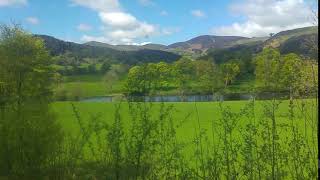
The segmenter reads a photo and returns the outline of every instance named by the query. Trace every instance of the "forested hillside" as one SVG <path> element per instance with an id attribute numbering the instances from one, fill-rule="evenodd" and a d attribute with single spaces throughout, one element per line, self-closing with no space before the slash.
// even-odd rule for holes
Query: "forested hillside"
<path id="1" fill-rule="evenodd" d="M 115 61 L 119 63 L 123 63 L 131 65 L 134 64 L 150 62 L 160 62 L 158 61 L 172 62 L 180 58 L 180 56 L 173 53 L 168 52 L 159 50 L 147 49 L 141 49 L 134 51 L 129 51 L 117 50 L 112 48 L 99 46 L 95 46 L 83 44 L 79 44 L 71 42 L 66 42 L 49 36 L 41 35 L 37 35 L 35 36 L 44 39 L 45 45 L 53 56 L 62 55 L 66 53 L 70 53 L 72 57 L 76 57 L 80 61 L 86 58 L 100 58 L 107 59 Z"/>
<path id="2" fill-rule="evenodd" d="M 241 54 L 240 51 L 251 52 L 251 55 L 261 52 L 263 48 L 268 47 L 278 48 L 282 54 L 294 53 L 310 57 L 314 57 L 316 53 L 308 48 L 308 44 L 318 40 L 318 36 L 317 27 L 308 27 L 298 29 L 280 32 L 270 37 L 258 38 L 249 38 L 233 36 L 211 36 L 207 35 L 194 38 L 185 42 L 179 42 L 167 46 L 158 44 L 149 44 L 141 46 L 131 45 L 114 45 L 98 42 L 88 42 L 83 44 L 79 44 L 71 42 L 67 42 L 45 35 L 35 35 L 45 40 L 45 44 L 53 56 L 62 55 L 66 53 L 70 53 L 74 57 L 81 61 L 85 58 L 95 58 L 106 59 L 125 64 L 131 65 L 150 62 L 158 62 L 162 61 L 167 62 L 173 62 L 179 59 L 182 55 L 186 55 L 198 58 L 202 56 L 200 59 L 209 58 L 213 58 L 216 63 L 226 62 L 226 59 L 235 59 L 234 54 Z"/>

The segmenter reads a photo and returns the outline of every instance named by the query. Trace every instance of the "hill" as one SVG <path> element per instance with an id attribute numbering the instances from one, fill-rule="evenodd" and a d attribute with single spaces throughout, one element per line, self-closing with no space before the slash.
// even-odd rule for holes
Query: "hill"
<path id="1" fill-rule="evenodd" d="M 180 42 L 169 45 L 168 48 L 172 49 L 176 49 L 188 51 L 199 52 L 203 52 L 211 48 L 224 48 L 230 46 L 235 42 L 241 40 L 250 39 L 248 38 L 236 36 L 217 36 L 205 35 L 203 36 L 199 36 L 197 37 L 184 42 Z"/>
<path id="2" fill-rule="evenodd" d="M 317 58 L 317 53 L 310 43 L 317 44 L 318 42 L 318 27 L 312 26 L 313 27 L 308 27 L 285 31 L 280 32 L 271 37 L 267 38 L 249 38 L 231 42 L 230 47 L 218 48 L 217 47 L 208 49 L 206 54 L 199 59 L 207 58 L 206 59 L 210 58 L 214 60 L 218 64 L 231 60 L 242 60 L 246 58 L 251 57 L 255 54 L 261 52 L 263 48 L 277 48 L 283 54 L 294 53 L 308 57 Z M 247 54 L 251 54 L 250 56 Z"/>
<path id="3" fill-rule="evenodd" d="M 160 61 L 171 62 L 175 61 L 181 57 L 181 55 L 187 55 L 196 58 L 213 58 L 218 63 L 223 63 L 229 58 L 237 59 L 244 50 L 248 54 L 249 52 L 253 54 L 260 52 L 264 48 L 270 47 L 279 49 L 282 54 L 294 53 L 315 58 L 317 57 L 315 50 L 309 47 L 310 42 L 317 43 L 318 41 L 318 26 L 313 26 L 280 32 L 270 37 L 259 37 L 249 38 L 237 36 L 217 36 L 207 35 L 199 36 L 184 42 L 178 42 L 167 46 L 159 44 L 148 44 L 140 46 L 134 45 L 112 45 L 93 41 L 81 44 L 63 41 L 50 36 L 42 35 L 36 35 L 44 40 L 47 47 L 50 51 L 52 55 L 60 55 L 69 52 L 78 59 L 89 58 L 98 58 L 111 59 L 117 62 L 128 64 L 130 65 L 147 62 L 158 62 Z"/>
<path id="4" fill-rule="evenodd" d="M 317 47 L 318 43 L 318 34 L 304 34 L 306 35 L 295 36 L 297 37 L 292 37 L 287 40 L 280 45 L 279 49 L 282 54 L 294 53 L 313 58 L 318 59 L 318 51 Z"/>
<path id="5" fill-rule="evenodd" d="M 264 42 L 263 47 L 267 47 L 278 48 L 282 54 L 294 53 L 309 57 L 316 58 L 318 57 L 317 49 L 316 49 L 312 46 L 314 46 L 318 44 L 318 26 L 310 26 L 312 27 L 308 27 L 291 30 L 281 32 L 276 34 L 266 41 Z"/>
<path id="6" fill-rule="evenodd" d="M 167 47 L 164 45 L 159 44 L 155 44 L 137 45 L 112 45 L 105 43 L 93 41 L 89 41 L 91 42 L 87 42 L 83 44 L 86 45 L 98 47 L 105 47 L 110 48 L 115 50 L 124 51 L 135 51 L 148 49 L 151 50 L 166 50 Z"/>
<path id="7" fill-rule="evenodd" d="M 97 47 L 105 47 L 110 48 L 115 50 L 128 51 L 135 51 L 145 49 L 159 50 L 171 52 L 182 55 L 186 55 L 195 56 L 205 53 L 209 49 L 218 49 L 231 47 L 237 45 L 257 42 L 257 41 L 261 42 L 267 39 L 265 38 L 250 38 L 235 36 L 222 36 L 202 35 L 204 36 L 199 36 L 187 41 L 183 42 L 178 42 L 167 46 L 158 44 L 149 44 L 141 46 L 129 45 L 112 45 L 104 43 L 91 41 L 84 44 Z"/>
<path id="8" fill-rule="evenodd" d="M 78 57 L 78 59 L 89 58 L 98 58 L 111 59 L 117 62 L 123 63 L 131 65 L 147 62 L 158 62 L 160 61 L 171 62 L 175 61 L 181 57 L 176 54 L 170 52 L 158 50 L 150 49 L 139 49 L 127 51 L 116 49 L 108 46 L 107 44 L 99 43 L 98 42 L 99 46 L 96 46 L 84 44 L 78 44 L 76 43 L 63 41 L 50 36 L 42 35 L 34 35 L 43 39 L 46 46 L 52 55 L 56 56 L 61 55 L 67 52 L 71 52 L 72 56 Z M 150 45 L 146 47 L 151 47 Z"/>
<path id="9" fill-rule="evenodd" d="M 289 39 L 294 38 L 301 36 L 307 35 L 318 34 L 318 26 L 310 26 L 312 27 L 307 27 L 290 30 L 280 32 L 274 35 L 266 41 L 265 40 L 264 47 L 269 47 L 278 48 Z"/>

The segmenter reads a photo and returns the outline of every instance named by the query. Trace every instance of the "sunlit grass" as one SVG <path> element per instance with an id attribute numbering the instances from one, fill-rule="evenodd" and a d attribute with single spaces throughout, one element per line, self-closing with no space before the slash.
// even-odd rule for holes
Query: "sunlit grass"
<path id="1" fill-rule="evenodd" d="M 200 127 L 207 131 L 208 136 L 212 134 L 212 128 L 218 128 L 211 125 L 216 124 L 221 116 L 219 110 L 219 102 L 208 102 L 188 103 L 182 102 L 184 103 L 166 103 L 166 105 L 173 105 L 174 111 L 173 109 L 172 117 L 177 125 L 181 123 L 183 124 L 177 130 L 177 135 L 180 141 L 191 141 L 195 136 L 195 129 L 197 126 L 197 116 L 196 109 L 197 107 L 200 121 Z M 86 121 L 90 121 L 90 118 L 97 115 L 106 122 L 113 122 L 115 108 L 114 103 L 81 102 L 73 102 L 79 110 L 82 120 Z M 75 117 L 72 111 L 71 102 L 57 102 L 52 104 L 53 111 L 56 112 L 57 118 L 61 122 L 64 129 L 69 132 L 77 133 L 77 125 Z M 287 124 L 289 120 L 282 118 L 288 114 L 288 101 L 283 101 L 281 104 L 277 113 L 277 119 L 279 124 Z M 241 108 L 243 108 L 247 102 L 245 101 L 227 101 L 222 104 L 225 106 L 229 106 L 233 112 L 240 112 Z M 129 126 L 130 122 L 129 108 L 127 103 L 123 103 L 121 106 L 121 117 L 125 126 Z M 257 120 L 263 116 L 262 111 L 263 105 L 267 101 L 257 101 L 255 110 Z M 160 103 L 154 103 L 153 112 L 152 114 L 153 118 L 158 118 Z M 246 124 L 246 120 L 244 117 L 239 123 L 238 127 L 239 129 L 243 128 L 243 124 Z"/>

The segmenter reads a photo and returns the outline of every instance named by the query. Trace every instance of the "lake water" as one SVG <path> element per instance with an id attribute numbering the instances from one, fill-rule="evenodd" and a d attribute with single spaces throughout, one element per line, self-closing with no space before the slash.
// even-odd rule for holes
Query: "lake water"
<path id="1" fill-rule="evenodd" d="M 253 98 L 254 96 L 250 94 L 229 94 L 221 95 L 215 94 L 217 95 L 195 95 L 179 96 L 175 95 L 155 96 L 131 96 L 126 99 L 128 100 L 138 102 L 191 102 L 205 102 L 226 101 L 232 101 L 245 100 L 249 100 Z M 114 102 L 118 101 L 119 97 L 105 96 L 101 96 L 103 97 L 94 97 L 80 100 L 83 102 Z M 264 100 L 271 99 L 275 95 L 271 93 L 261 93 L 257 95 L 256 94 L 256 99 L 260 100 Z M 277 94 L 275 97 L 279 99 L 285 99 L 289 96 L 283 93 L 281 94 Z"/>
<path id="2" fill-rule="evenodd" d="M 113 102 L 113 97 L 109 96 L 103 96 L 99 97 L 93 97 L 80 100 L 80 101 L 85 102 Z"/>

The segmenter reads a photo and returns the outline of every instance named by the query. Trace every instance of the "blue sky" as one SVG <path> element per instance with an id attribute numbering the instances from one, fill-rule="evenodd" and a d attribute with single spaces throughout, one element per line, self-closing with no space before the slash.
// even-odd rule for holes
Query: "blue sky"
<path id="1" fill-rule="evenodd" d="M 82 43 L 88 41 L 94 40 L 114 44 L 144 44 L 150 42 L 164 44 L 169 44 L 180 41 L 184 41 L 199 35 L 209 34 L 220 35 L 237 35 L 250 37 L 257 36 L 265 36 L 272 32 L 275 33 L 284 30 L 312 25 L 310 7 L 313 7 L 312 0 L 201 0 L 92 0 L 56 0 L 52 1 L 46 0 L 0 0 L 0 23 L 7 23 L 13 21 L 22 24 L 25 29 L 31 33 L 51 35 L 64 40 L 78 42 Z"/>

